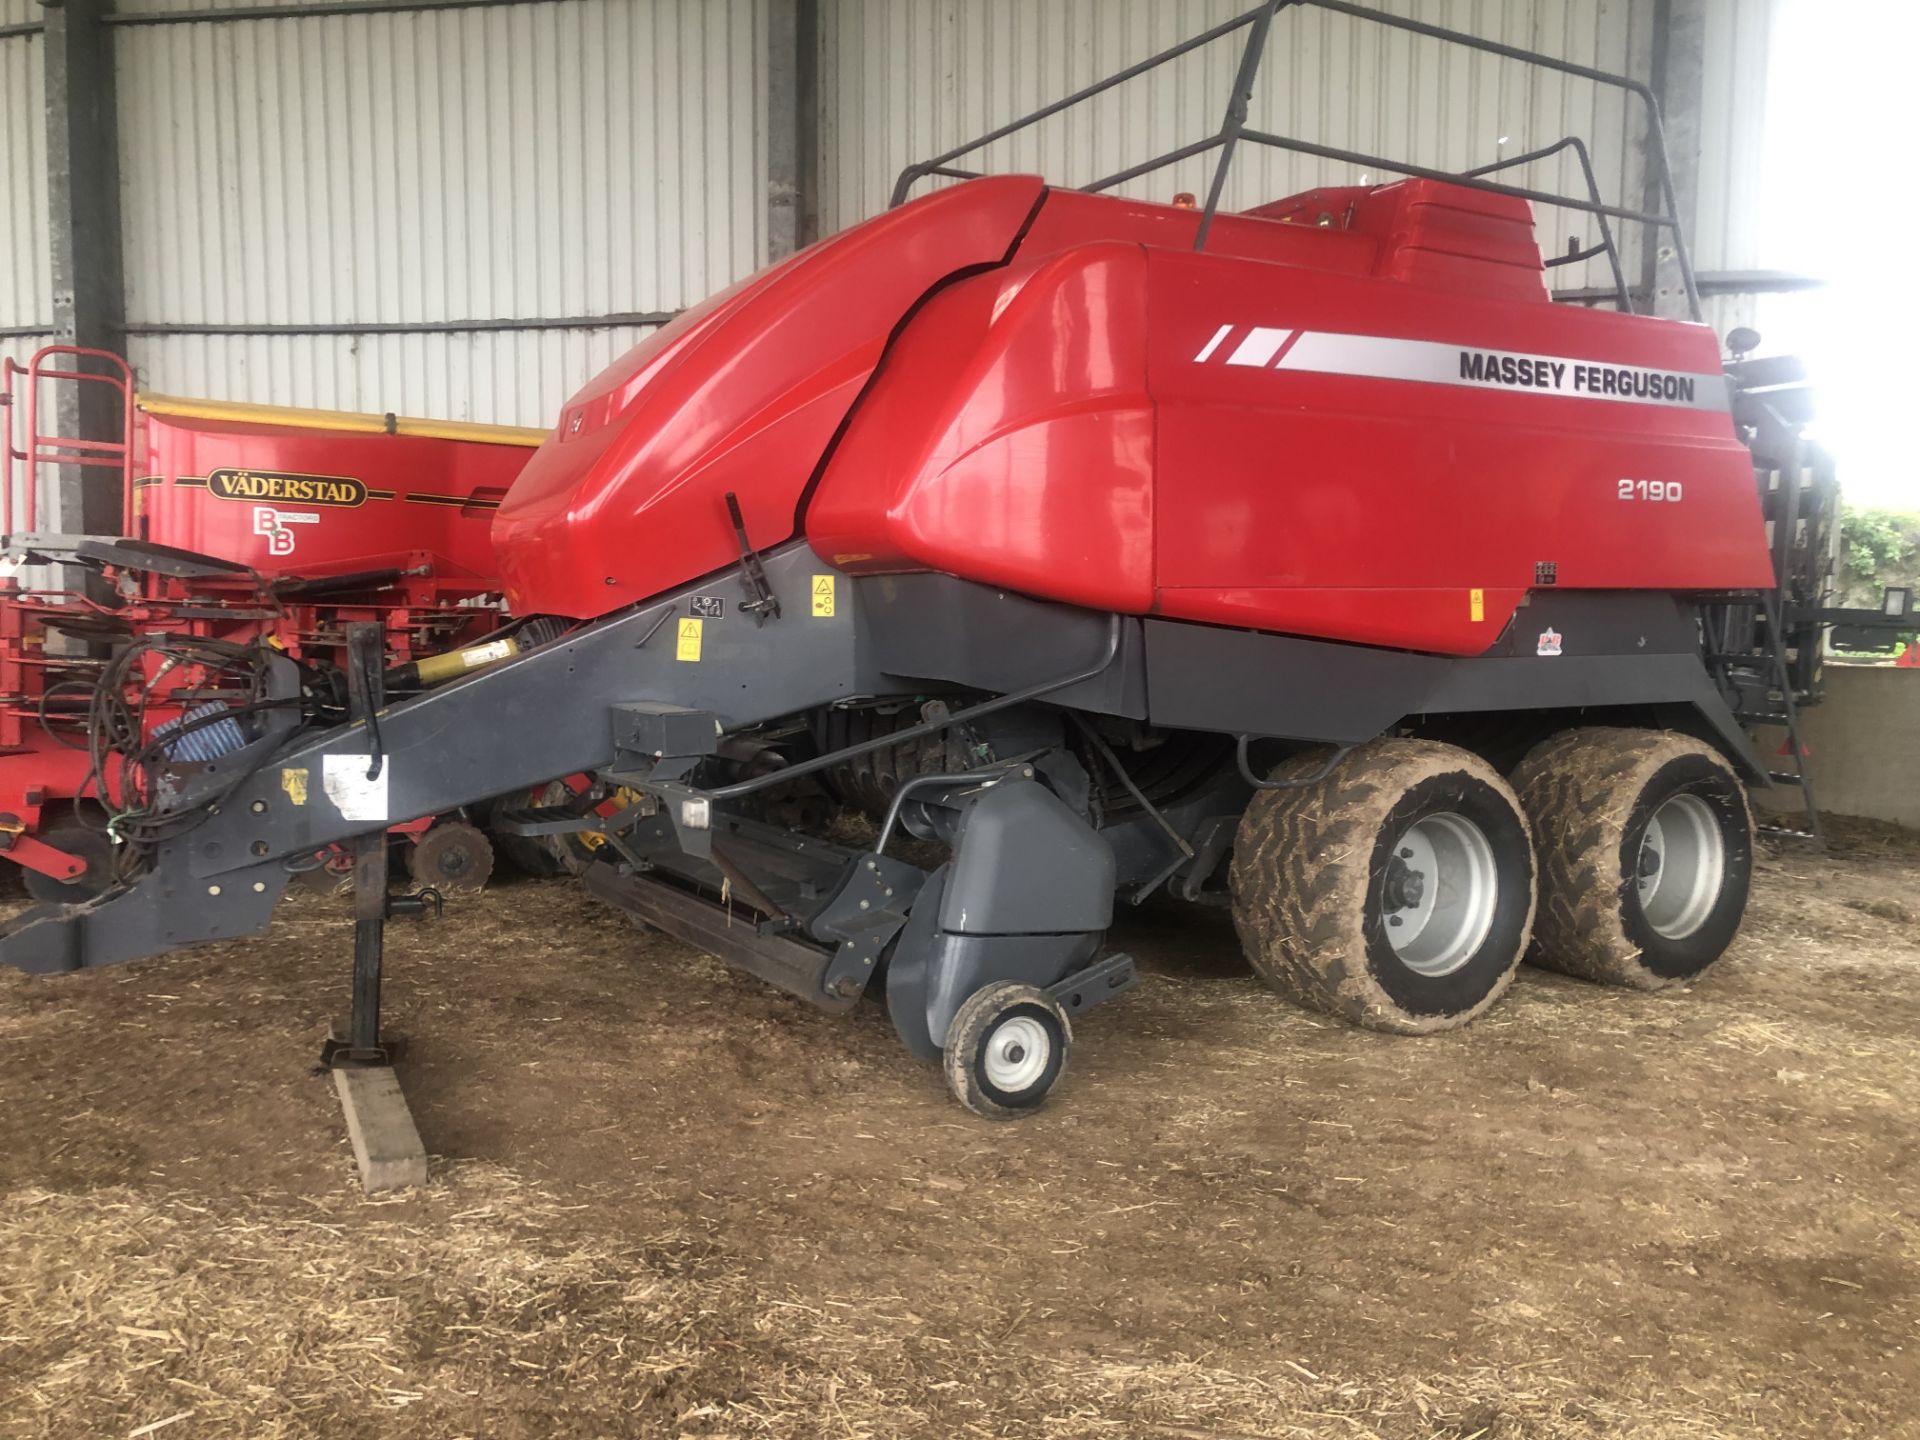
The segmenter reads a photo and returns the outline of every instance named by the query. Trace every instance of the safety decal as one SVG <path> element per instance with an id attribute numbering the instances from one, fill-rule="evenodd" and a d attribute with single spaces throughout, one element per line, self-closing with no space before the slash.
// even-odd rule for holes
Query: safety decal
<path id="1" fill-rule="evenodd" d="M 514 642 L 507 639 L 500 639 L 472 646 L 460 652 L 464 669 L 478 667 L 511 657 L 517 651 Z"/>
<path id="2" fill-rule="evenodd" d="M 723 618 L 725 613 L 725 598 L 717 595 L 693 595 L 690 600 L 690 611 L 695 616 L 714 619 Z"/>
<path id="3" fill-rule="evenodd" d="M 830 574 L 813 576 L 811 588 L 811 615 L 816 618 L 832 618 L 835 614 L 835 577 Z"/>
<path id="4" fill-rule="evenodd" d="M 682 618 L 678 623 L 676 646 L 676 660 L 686 662 L 697 662 L 701 660 L 701 655 L 704 621 L 700 618 Z"/>
<path id="5" fill-rule="evenodd" d="M 286 767 L 281 770 L 281 785 L 293 806 L 303 806 L 307 805 L 309 770 L 303 767 Z"/>
<path id="6" fill-rule="evenodd" d="M 1541 657 L 1556 657 L 1562 655 L 1563 636 L 1550 626 L 1539 635 L 1537 645 L 1537 655 Z"/>
<path id="7" fill-rule="evenodd" d="M 331 754 L 323 757 L 323 790 L 345 820 L 386 823 L 388 819 L 389 776 L 394 768 L 390 758 L 383 757 L 376 774 L 369 777 L 375 758 L 368 754 Z"/>
<path id="8" fill-rule="evenodd" d="M 1469 600 L 1470 620 L 1476 623 L 1484 621 L 1485 615 L 1484 589 L 1472 588 L 1469 594 Z"/>
<path id="9" fill-rule="evenodd" d="M 1613 402 L 1642 403 L 1723 412 L 1730 407 L 1725 377 L 1718 373 L 1696 373 L 1594 359 L 1519 352 L 1400 337 L 1302 331 L 1232 324 L 1218 327 L 1194 356 L 1194 363 L 1454 385 Z"/>

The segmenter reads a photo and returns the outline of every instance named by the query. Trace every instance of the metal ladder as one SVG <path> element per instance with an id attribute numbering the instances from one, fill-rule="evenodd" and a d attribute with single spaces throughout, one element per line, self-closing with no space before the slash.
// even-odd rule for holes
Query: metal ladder
<path id="1" fill-rule="evenodd" d="M 1803 840 L 1824 847 L 1812 776 L 1799 722 L 1799 710 L 1786 657 L 1787 646 L 1781 616 L 1780 591 L 1764 591 L 1759 619 L 1766 632 L 1761 646 L 1765 672 L 1761 708 L 1736 712 L 1744 725 L 1777 725 L 1785 730 L 1785 747 L 1791 756 L 1792 768 L 1767 771 L 1773 784 L 1799 788 L 1805 820 L 1804 828 L 1780 824 L 1757 825 L 1758 833 Z"/>
<path id="2" fill-rule="evenodd" d="M 1767 775 L 1773 784 L 1798 788 L 1803 801 L 1804 827 L 1782 824 L 1762 824 L 1755 827 L 1761 833 L 1823 844 L 1809 760 L 1800 725 L 1800 703 L 1795 691 L 1779 591 L 1703 597 L 1709 607 L 1706 660 L 1718 686 L 1740 724 L 1751 731 L 1758 727 L 1778 727 L 1786 731 L 1782 749 L 1790 758 L 1790 767 L 1768 764 Z"/>

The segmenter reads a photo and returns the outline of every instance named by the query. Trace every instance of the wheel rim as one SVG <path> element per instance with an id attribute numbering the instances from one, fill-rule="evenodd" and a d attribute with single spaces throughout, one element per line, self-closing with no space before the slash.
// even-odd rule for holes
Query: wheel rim
<path id="1" fill-rule="evenodd" d="M 1053 1039 L 1044 1023 L 1030 1015 L 1017 1015 L 1004 1020 L 989 1033 L 982 1050 L 982 1067 L 985 1079 L 998 1091 L 1010 1094 L 1032 1088 L 1046 1073 L 1051 1062 Z"/>
<path id="2" fill-rule="evenodd" d="M 1465 965 L 1481 947 L 1492 928 L 1498 900 L 1498 879 L 1493 846 L 1479 826 L 1460 814 L 1444 813 L 1421 818 L 1395 841 L 1382 894 L 1383 929 L 1398 960 L 1414 973 L 1432 978 L 1448 975 Z"/>
<path id="3" fill-rule="evenodd" d="M 1682 939 L 1698 931 L 1713 913 L 1724 883 L 1725 840 L 1712 808 L 1697 795 L 1679 794 L 1663 802 L 1651 815 L 1640 847 L 1636 870 L 1637 896 L 1643 916 L 1655 933 L 1666 939 Z"/>

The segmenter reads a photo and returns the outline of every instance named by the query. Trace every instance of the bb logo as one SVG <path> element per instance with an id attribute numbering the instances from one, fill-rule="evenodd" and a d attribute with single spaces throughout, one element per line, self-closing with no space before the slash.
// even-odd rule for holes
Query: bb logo
<path id="1" fill-rule="evenodd" d="M 280 525 L 278 513 L 273 507 L 258 506 L 253 508 L 253 534 L 267 538 L 269 554 L 277 557 L 293 555 L 295 548 L 295 532 Z"/>
<path id="2" fill-rule="evenodd" d="M 294 554 L 296 546 L 296 532 L 290 527 L 296 524 L 309 524 L 318 523 L 320 516 L 314 512 L 285 511 L 269 506 L 255 506 L 252 510 L 252 533 L 267 539 L 269 555 L 276 557 L 285 557 Z"/>

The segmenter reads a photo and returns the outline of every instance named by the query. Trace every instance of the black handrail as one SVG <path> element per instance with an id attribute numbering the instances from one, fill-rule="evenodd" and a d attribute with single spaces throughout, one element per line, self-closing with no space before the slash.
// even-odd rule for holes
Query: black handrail
<path id="1" fill-rule="evenodd" d="M 889 208 L 903 203 L 913 182 L 925 174 L 942 173 L 939 167 L 1117 86 L 1145 72 L 1186 54 L 1253 22 L 1257 14 L 1270 8 L 1270 3 L 1255 11 L 1248 11 L 1056 101 L 932 159 L 907 166 L 898 177 Z"/>
<path id="2" fill-rule="evenodd" d="M 1226 174 L 1241 141 L 1343 163 L 1419 178 L 1431 179 L 1596 216 L 1602 236 L 1599 246 L 1557 258 L 1555 263 L 1605 254 L 1623 310 L 1632 311 L 1630 294 L 1608 217 L 1672 232 L 1674 254 L 1694 321 L 1704 319 L 1699 294 L 1678 208 L 1658 100 L 1645 82 L 1341 0 L 1266 0 L 1260 5 L 940 155 L 903 168 L 893 190 L 891 205 L 902 204 L 918 179 L 931 175 L 973 179 L 977 173 L 953 167 L 954 161 L 1239 30 L 1250 29 L 1220 129 L 1208 137 L 1168 151 L 1081 188 L 1100 193 L 1164 166 L 1220 149 L 1193 246 L 1203 250 L 1224 192 Z M 1309 6 L 1621 89 L 1640 98 L 1647 111 L 1646 154 L 1658 182 L 1661 210 L 1651 211 L 1604 203 L 1585 142 L 1572 136 L 1541 149 L 1462 172 L 1450 172 L 1251 129 L 1246 116 L 1275 15 L 1282 9 Z M 1549 157 L 1568 147 L 1574 149 L 1589 191 L 1585 198 L 1488 180 L 1487 174 Z"/>
<path id="3" fill-rule="evenodd" d="M 1462 178 L 1478 178 L 1495 171 L 1536 162 L 1570 148 L 1574 151 L 1587 184 L 1590 198 L 1596 207 L 1601 206 L 1602 198 L 1587 146 L 1578 136 L 1568 136 L 1552 145 L 1462 172 Z M 1547 267 L 1587 260 L 1604 252 L 1615 281 L 1618 304 L 1624 313 L 1633 313 L 1632 299 L 1607 215 L 1596 209 L 1595 214 L 1601 236 L 1599 245 L 1581 249 L 1576 248 L 1568 254 L 1544 261 Z"/>

